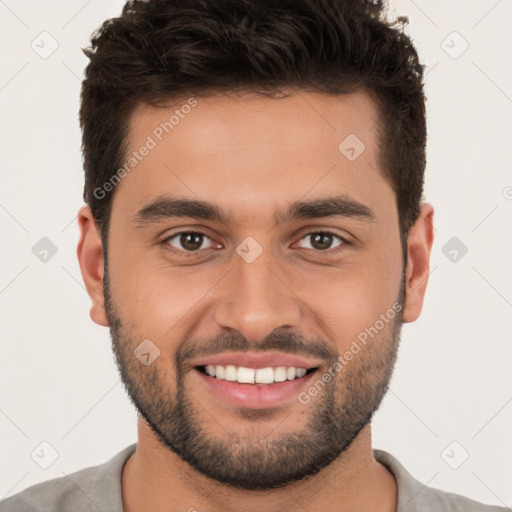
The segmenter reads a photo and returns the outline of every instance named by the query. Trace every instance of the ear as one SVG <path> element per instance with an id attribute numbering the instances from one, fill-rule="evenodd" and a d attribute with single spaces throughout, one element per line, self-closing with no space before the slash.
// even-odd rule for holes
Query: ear
<path id="1" fill-rule="evenodd" d="M 103 281 L 104 267 L 104 257 L 100 232 L 97 226 L 89 206 L 83 206 L 78 213 L 78 219 L 80 230 L 80 239 L 77 248 L 77 254 L 83 279 L 88 293 L 92 300 L 92 306 L 90 312 L 90 316 L 93 321 L 99 325 L 104 326 L 109 325 L 104 305 Z"/>
<path id="2" fill-rule="evenodd" d="M 406 272 L 405 293 L 405 304 L 403 316 L 403 323 L 414 322 L 419 317 L 421 313 L 429 275 L 429 261 L 434 237 L 433 232 L 433 217 L 434 211 L 433 206 L 427 203 L 420 204 L 420 215 L 410 230 L 408 238 L 408 259 Z"/>

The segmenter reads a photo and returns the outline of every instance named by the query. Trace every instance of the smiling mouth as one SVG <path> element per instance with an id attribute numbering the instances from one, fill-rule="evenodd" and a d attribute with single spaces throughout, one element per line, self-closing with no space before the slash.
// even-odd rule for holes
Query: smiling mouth
<path id="1" fill-rule="evenodd" d="M 298 380 L 318 369 L 318 366 L 310 369 L 291 366 L 267 367 L 258 369 L 232 365 L 201 365 L 196 367 L 200 372 L 217 380 L 223 380 L 243 384 L 266 385 L 288 381 Z"/>

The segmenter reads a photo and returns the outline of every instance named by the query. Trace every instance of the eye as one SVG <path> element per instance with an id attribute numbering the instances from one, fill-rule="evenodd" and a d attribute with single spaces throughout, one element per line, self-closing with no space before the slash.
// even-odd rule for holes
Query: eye
<path id="1" fill-rule="evenodd" d="M 185 256 L 191 256 L 195 255 L 201 251 L 218 248 L 222 248 L 222 245 L 215 242 L 207 235 L 199 231 L 181 231 L 166 238 L 161 242 L 167 249 L 181 254 Z M 310 239 L 309 246 L 301 248 L 311 249 L 317 252 L 326 252 L 332 254 L 342 250 L 344 245 L 350 245 L 350 242 L 339 234 L 327 230 L 323 230 L 308 233 L 299 240 L 305 240 Z M 333 243 L 336 239 L 338 242 L 333 251 Z"/>
<path id="2" fill-rule="evenodd" d="M 334 246 L 336 250 L 330 250 L 329 253 L 335 253 L 339 251 L 339 247 L 350 243 L 343 237 L 336 233 L 329 231 L 318 231 L 309 233 L 300 239 L 305 240 L 309 238 L 311 239 L 310 246 L 312 247 L 304 247 L 302 248 L 312 249 L 318 251 L 326 251 L 332 248 L 333 239 L 336 239 L 340 242 Z"/>
<path id="3" fill-rule="evenodd" d="M 210 249 L 215 247 L 205 247 L 205 240 L 212 240 L 206 234 L 196 231 L 185 231 L 183 232 L 175 233 L 162 241 L 163 244 L 168 245 L 177 250 L 183 252 L 196 252 L 200 250 Z"/>

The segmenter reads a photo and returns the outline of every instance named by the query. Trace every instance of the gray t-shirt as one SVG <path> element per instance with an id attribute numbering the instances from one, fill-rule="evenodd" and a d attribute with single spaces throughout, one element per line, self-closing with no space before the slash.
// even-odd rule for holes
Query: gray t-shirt
<path id="1" fill-rule="evenodd" d="M 133 444 L 124 449 L 107 462 L 100 465 L 83 469 L 65 476 L 34 485 L 15 495 L 0 502 L 0 512 L 123 512 L 121 493 L 121 475 L 124 464 L 137 446 Z M 387 467 L 393 474 L 397 482 L 398 492 L 397 512 L 503 512 L 510 509 L 482 504 L 457 494 L 450 493 L 426 486 L 418 481 L 390 454 L 382 450 L 374 449 L 373 452 L 376 459 Z"/>

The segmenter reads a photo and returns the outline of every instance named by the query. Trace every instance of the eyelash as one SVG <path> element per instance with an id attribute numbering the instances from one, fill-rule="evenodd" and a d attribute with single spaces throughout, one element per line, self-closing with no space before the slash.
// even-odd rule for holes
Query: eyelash
<path id="1" fill-rule="evenodd" d="M 198 255 L 202 251 L 213 251 L 216 249 L 200 249 L 193 251 L 179 250 L 169 246 L 168 242 L 173 239 L 181 235 L 190 234 L 197 234 L 212 240 L 207 234 L 197 230 L 189 230 L 187 231 L 181 231 L 173 234 L 167 237 L 161 242 L 168 251 L 187 257 L 193 257 Z M 325 229 L 324 230 L 312 231 L 306 234 L 299 239 L 302 240 L 314 234 L 327 234 L 339 239 L 342 243 L 338 247 L 333 250 L 327 249 L 323 251 L 312 249 L 305 249 L 311 251 L 311 250 L 320 254 L 327 254 L 331 255 L 336 254 L 343 250 L 345 246 L 352 244 L 344 237 L 335 232 Z"/>

